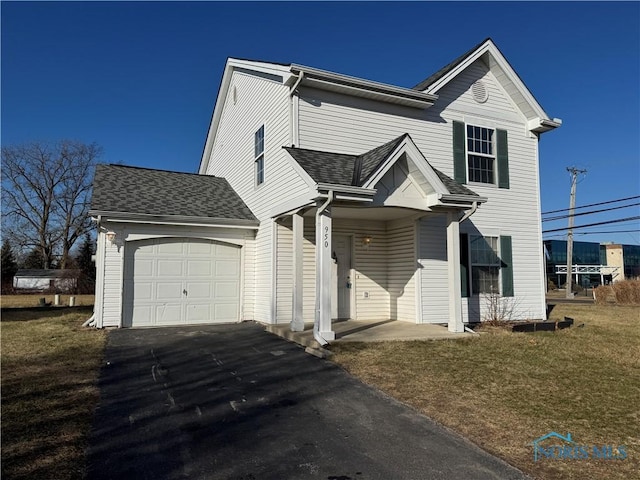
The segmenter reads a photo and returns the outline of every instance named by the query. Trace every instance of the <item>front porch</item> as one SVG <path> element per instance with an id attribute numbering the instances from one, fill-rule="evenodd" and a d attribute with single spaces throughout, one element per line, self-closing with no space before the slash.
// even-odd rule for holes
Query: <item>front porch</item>
<path id="1" fill-rule="evenodd" d="M 449 331 L 446 324 L 419 324 L 393 320 L 378 321 L 358 320 L 341 321 L 331 323 L 336 337 L 331 343 L 340 342 L 372 342 L 395 341 L 430 340 L 457 339 L 477 336 L 472 333 L 454 333 Z M 320 344 L 313 338 L 313 322 L 304 323 L 304 331 L 291 331 L 289 325 L 283 324 L 267 325 L 266 330 L 281 337 L 306 347 L 319 348 Z"/>
<path id="2" fill-rule="evenodd" d="M 446 319 L 449 332 L 464 332 L 461 292 L 459 225 L 486 200 L 431 166 L 407 133 L 385 144 L 358 156 L 285 147 L 298 171 L 309 183 L 309 193 L 275 208 L 273 212 L 275 240 L 273 323 L 288 323 L 292 331 L 304 331 L 304 324 L 314 320 L 313 337 L 321 344 L 334 341 L 339 333 L 332 319 L 380 321 L 399 320 L 412 324 L 435 323 Z M 426 270 L 427 281 L 436 283 L 432 290 L 422 283 L 422 270 Z M 440 302 L 443 310 L 429 308 Z"/>

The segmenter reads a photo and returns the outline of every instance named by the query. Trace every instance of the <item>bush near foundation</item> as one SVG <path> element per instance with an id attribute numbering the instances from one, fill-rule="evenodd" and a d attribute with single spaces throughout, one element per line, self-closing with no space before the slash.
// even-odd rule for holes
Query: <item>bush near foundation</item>
<path id="1" fill-rule="evenodd" d="M 601 305 L 609 304 L 626 305 L 640 305 L 640 280 L 627 280 L 616 282 L 611 285 L 600 286 L 595 289 L 594 292 L 595 303 Z"/>

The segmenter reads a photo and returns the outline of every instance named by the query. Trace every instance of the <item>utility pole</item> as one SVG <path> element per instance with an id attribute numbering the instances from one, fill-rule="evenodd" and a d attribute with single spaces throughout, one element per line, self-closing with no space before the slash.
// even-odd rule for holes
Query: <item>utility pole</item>
<path id="1" fill-rule="evenodd" d="M 570 205 L 568 224 L 567 245 L 567 270 L 566 293 L 566 298 L 569 299 L 573 298 L 572 285 L 572 272 L 573 240 L 574 215 L 577 178 L 578 174 L 588 172 L 585 170 L 580 170 L 575 167 L 567 167 L 567 171 L 569 171 L 571 175 L 571 182 Z"/>

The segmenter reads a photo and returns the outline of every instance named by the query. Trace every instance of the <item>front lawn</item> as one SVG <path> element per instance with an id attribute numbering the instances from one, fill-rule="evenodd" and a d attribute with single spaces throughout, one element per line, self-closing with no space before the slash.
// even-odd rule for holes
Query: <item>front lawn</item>
<path id="1" fill-rule="evenodd" d="M 82 479 L 84 470 L 84 450 L 92 416 L 98 397 L 96 382 L 106 339 L 106 332 L 80 327 L 91 313 L 67 313 L 62 309 L 42 312 L 26 311 L 3 312 L 1 327 L 2 340 L 1 363 L 2 408 L 2 479 Z"/>
<path id="2" fill-rule="evenodd" d="M 15 308 L 38 307 L 41 298 L 45 298 L 45 303 L 53 305 L 54 299 L 54 294 L 19 294 L 17 295 L 2 295 L 0 298 L 0 306 L 3 308 Z M 69 297 L 75 296 L 75 306 L 90 306 L 94 305 L 94 295 L 76 295 L 60 294 L 60 304 L 63 306 L 69 306 Z"/>
<path id="3" fill-rule="evenodd" d="M 343 343 L 331 345 L 335 361 L 356 376 L 460 433 L 485 449 L 537 478 L 543 479 L 632 478 L 640 471 L 640 442 L 638 431 L 640 418 L 640 308 L 567 304 L 559 304 L 554 309 L 550 317 L 560 320 L 565 315 L 575 318 L 575 327 L 553 333 L 511 333 L 503 329 L 489 329 L 487 333 L 472 339 L 358 344 Z M 544 459 L 534 462 L 532 441 L 552 431 L 565 435 L 569 432 L 577 445 L 625 446 L 628 457 L 624 460 Z"/>

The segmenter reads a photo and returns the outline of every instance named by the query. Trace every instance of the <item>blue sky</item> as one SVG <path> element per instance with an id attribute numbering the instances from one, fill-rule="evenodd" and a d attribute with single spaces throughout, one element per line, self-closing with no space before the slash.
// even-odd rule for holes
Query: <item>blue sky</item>
<path id="1" fill-rule="evenodd" d="M 570 182 L 566 167 L 573 165 L 589 170 L 578 185 L 577 206 L 640 195 L 640 2 L 581 2 L 554 3 L 504 2 L 311 3 L 125 2 L 2 2 L 2 111 L 2 145 L 66 138 L 99 143 L 105 150 L 101 161 L 190 172 L 197 170 L 226 58 L 235 57 L 297 63 L 400 86 L 413 86 L 484 39 L 491 36 L 550 116 L 563 118 L 564 126 L 543 136 L 540 144 L 542 212 L 568 207 Z M 575 235 L 575 240 L 640 243 L 640 232 Z M 577 225 L 640 215 L 639 206 L 576 218 Z M 639 220 L 575 231 L 639 230 Z M 543 223 L 543 230 L 566 226 L 566 220 Z"/>

